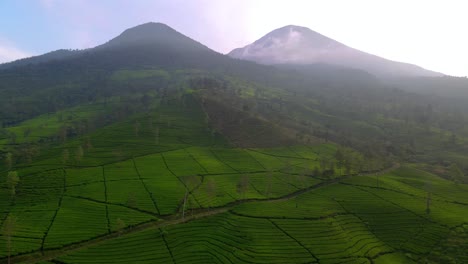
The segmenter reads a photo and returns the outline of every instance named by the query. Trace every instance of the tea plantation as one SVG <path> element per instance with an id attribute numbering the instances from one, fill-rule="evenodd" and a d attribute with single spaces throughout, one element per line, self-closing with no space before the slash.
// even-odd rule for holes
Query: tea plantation
<path id="1" fill-rule="evenodd" d="M 3 230 L 0 242 L 0 263 L 6 263 L 10 254 L 12 263 L 343 263 L 404 263 L 427 262 L 468 263 L 468 251 L 452 250 L 461 247 L 468 230 L 468 185 L 449 181 L 421 170 L 414 164 L 395 165 L 391 168 L 382 167 L 372 173 L 351 169 L 346 173 L 338 166 L 328 168 L 328 174 L 317 174 L 325 169 L 324 160 L 336 164 L 337 145 L 327 142 L 305 145 L 264 148 L 242 148 L 231 146 L 226 139 L 207 126 L 204 113 L 195 101 L 189 99 L 183 108 L 169 104 L 157 104 L 152 111 L 132 115 L 124 120 L 103 126 L 88 134 L 50 145 L 30 162 L 14 165 L 19 178 L 13 195 L 7 180 L 6 168 L 0 175 L 0 222 Z M 74 109 L 64 113 L 83 113 L 67 119 L 42 115 L 10 129 L 12 133 L 30 128 L 30 134 L 17 137 L 22 142 L 57 132 L 62 125 L 92 113 Z M 103 112 L 113 111 L 111 106 L 100 106 Z M 99 106 L 87 106 L 92 110 Z"/>

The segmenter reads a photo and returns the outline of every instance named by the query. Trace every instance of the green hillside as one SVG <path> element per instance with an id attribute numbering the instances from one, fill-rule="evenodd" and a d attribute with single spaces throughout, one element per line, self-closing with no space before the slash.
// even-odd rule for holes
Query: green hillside
<path id="1" fill-rule="evenodd" d="M 215 52 L 164 25 L 147 24 L 127 31 L 117 38 L 95 48 L 51 60 L 46 57 L 0 69 L 0 158 L 0 263 L 163 263 L 468 263 L 468 176 L 467 116 L 464 101 L 410 93 L 385 84 L 362 72 L 319 65 L 307 67 L 265 66 L 233 59 Z"/>

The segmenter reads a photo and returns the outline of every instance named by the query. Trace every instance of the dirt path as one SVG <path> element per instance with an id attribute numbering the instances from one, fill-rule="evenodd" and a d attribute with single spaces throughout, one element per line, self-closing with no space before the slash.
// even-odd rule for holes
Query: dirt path
<path id="1" fill-rule="evenodd" d="M 337 183 L 344 179 L 367 175 L 383 174 L 393 170 L 399 168 L 400 164 L 396 164 L 391 167 L 378 172 L 366 173 L 355 175 L 350 175 L 324 181 L 315 185 L 290 193 L 280 197 L 265 199 L 245 199 L 232 202 L 221 207 L 206 209 L 199 209 L 193 210 L 193 214 L 187 215 L 183 220 L 179 214 L 163 217 L 159 220 L 144 223 L 131 227 L 125 229 L 119 232 L 108 234 L 89 240 L 65 246 L 59 249 L 53 249 L 40 251 L 40 250 L 30 253 L 15 256 L 11 258 L 11 263 L 36 263 L 40 261 L 45 261 L 54 259 L 61 256 L 69 254 L 75 251 L 79 250 L 102 243 L 111 239 L 115 239 L 123 235 L 139 232 L 145 230 L 162 228 L 166 226 L 174 225 L 227 212 L 238 205 L 250 202 L 266 202 L 283 201 L 291 199 L 310 191 Z M 7 259 L 1 259 L 0 263 L 7 263 Z"/>

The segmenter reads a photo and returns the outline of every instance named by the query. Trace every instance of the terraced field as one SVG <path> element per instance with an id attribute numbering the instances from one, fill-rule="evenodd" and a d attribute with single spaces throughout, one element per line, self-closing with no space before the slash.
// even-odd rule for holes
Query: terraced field
<path id="1" fill-rule="evenodd" d="M 238 148 L 231 146 L 219 135 L 215 135 L 203 124 L 204 114 L 196 105 L 188 103 L 183 110 L 166 105 L 151 114 L 141 114 L 98 130 L 85 138 L 77 138 L 52 147 L 32 163 L 15 165 L 20 179 L 13 196 L 5 181 L 6 173 L 0 174 L 0 223 L 4 231 L 12 218 L 15 223 L 12 235 L 2 232 L 0 239 L 0 263 L 6 262 L 10 247 L 13 262 L 54 263 L 402 263 L 423 262 L 436 257 L 432 249 L 452 251 L 440 243 L 454 237 L 460 237 L 467 232 L 468 214 L 467 185 L 453 183 L 408 165 L 380 175 L 350 173 L 346 175 L 335 167 L 329 176 L 315 175 L 314 170 L 322 170 L 323 160 L 334 163 L 337 146 L 331 143 L 277 148 Z M 453 260 L 464 260 L 462 253 L 449 253 Z M 63 160 L 64 150 L 68 150 L 69 159 Z M 74 154 L 82 147 L 82 156 Z"/>

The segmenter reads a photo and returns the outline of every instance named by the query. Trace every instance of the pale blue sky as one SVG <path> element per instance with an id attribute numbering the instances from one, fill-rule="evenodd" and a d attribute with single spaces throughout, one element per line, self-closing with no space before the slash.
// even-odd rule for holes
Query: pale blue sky
<path id="1" fill-rule="evenodd" d="M 165 23 L 188 36 L 219 52 L 226 53 L 235 48 L 249 44 L 275 28 L 291 24 L 304 26 L 358 49 L 390 59 L 413 63 L 429 69 L 455 75 L 468 75 L 468 39 L 466 32 L 468 4 L 463 0 L 396 0 L 392 1 L 372 0 L 331 0 L 325 1 L 305 0 L 97 0 L 0 0 L 0 63 L 27 56 L 40 54 L 62 48 L 87 48 L 101 44 L 116 36 L 127 28 L 151 21 Z"/>

